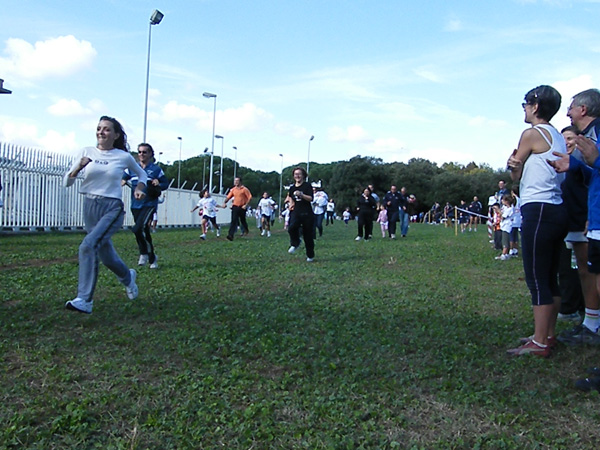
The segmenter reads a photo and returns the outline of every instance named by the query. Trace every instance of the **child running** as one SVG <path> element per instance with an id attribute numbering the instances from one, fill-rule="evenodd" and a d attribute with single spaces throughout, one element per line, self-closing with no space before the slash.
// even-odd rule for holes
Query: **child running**
<path id="1" fill-rule="evenodd" d="M 216 202 L 211 196 L 209 191 L 207 189 L 203 189 L 199 195 L 201 197 L 196 206 L 190 211 L 193 212 L 198 209 L 200 209 L 199 213 L 202 217 L 202 233 L 200 238 L 205 241 L 208 224 L 210 222 L 216 230 L 216 236 L 220 237 L 220 228 L 216 220 L 217 211 L 215 210 L 219 207 Z"/>
<path id="2" fill-rule="evenodd" d="M 385 238 L 387 234 L 388 228 L 388 220 L 387 211 L 385 207 L 385 205 L 381 204 L 379 214 L 376 222 L 380 223 L 381 230 L 382 234 L 382 237 Z"/>

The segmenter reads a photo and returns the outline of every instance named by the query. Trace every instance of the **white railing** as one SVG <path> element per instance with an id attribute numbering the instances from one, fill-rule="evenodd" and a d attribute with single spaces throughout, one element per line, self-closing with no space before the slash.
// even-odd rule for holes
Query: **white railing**
<path id="1" fill-rule="evenodd" d="M 4 206 L 0 209 L 0 231 L 27 231 L 74 230 L 83 228 L 82 198 L 78 193 L 81 180 L 76 180 L 75 185 L 67 189 L 62 186 L 62 179 L 71 164 L 72 157 L 46 151 L 41 149 L 24 147 L 0 142 L 0 175 L 3 188 L 0 195 Z M 198 201 L 198 191 L 171 188 L 163 193 L 164 201 L 158 208 L 158 227 L 198 226 L 201 220 L 197 213 L 189 213 Z M 133 219 L 129 210 L 131 193 L 129 187 L 123 187 L 123 199 L 127 213 L 124 226 L 133 226 Z M 229 219 L 228 211 L 219 209 L 217 219 L 219 223 L 228 223 Z M 213 195 L 219 204 L 223 201 L 224 195 Z"/>

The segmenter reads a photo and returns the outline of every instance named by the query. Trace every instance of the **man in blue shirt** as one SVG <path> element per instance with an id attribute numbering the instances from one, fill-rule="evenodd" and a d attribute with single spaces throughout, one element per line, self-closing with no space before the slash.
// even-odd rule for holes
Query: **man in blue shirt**
<path id="1" fill-rule="evenodd" d="M 123 185 L 130 181 L 132 190 L 131 209 L 135 222 L 135 224 L 132 230 L 135 235 L 139 250 L 140 256 L 138 261 L 138 265 L 142 266 L 149 263 L 151 269 L 158 269 L 157 259 L 154 249 L 151 234 L 151 223 L 153 216 L 157 209 L 158 205 L 158 200 L 162 191 L 168 188 L 168 180 L 162 169 L 154 163 L 154 151 L 151 145 L 146 143 L 138 144 L 138 155 L 139 163 L 146 173 L 148 177 L 146 192 L 146 196 L 140 200 L 134 199 L 133 194 L 137 185 L 138 179 L 127 171 L 124 172 L 122 179 Z"/>

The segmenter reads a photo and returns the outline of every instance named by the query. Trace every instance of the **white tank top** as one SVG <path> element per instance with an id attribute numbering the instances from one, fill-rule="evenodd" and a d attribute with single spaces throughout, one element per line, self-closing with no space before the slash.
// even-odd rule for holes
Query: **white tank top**
<path id="1" fill-rule="evenodd" d="M 552 154 L 554 152 L 566 153 L 566 147 L 564 139 L 560 133 L 552 126 L 547 124 L 541 124 L 534 127 L 541 135 L 551 148 L 543 153 L 531 153 L 523 166 L 522 176 L 520 182 L 521 204 L 524 205 L 528 203 L 536 202 L 558 204 L 562 204 L 561 190 L 560 186 L 565 176 L 564 174 L 559 174 L 548 164 L 548 160 L 560 159 Z M 548 131 L 551 137 L 550 141 L 541 129 Z"/>

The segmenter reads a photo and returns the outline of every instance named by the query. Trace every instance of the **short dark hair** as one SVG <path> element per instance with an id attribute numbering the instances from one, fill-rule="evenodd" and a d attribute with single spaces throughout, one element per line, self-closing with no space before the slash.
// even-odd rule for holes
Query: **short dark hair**
<path id="1" fill-rule="evenodd" d="M 573 132 L 575 134 L 580 134 L 580 130 L 575 126 L 571 125 L 566 127 L 561 130 L 561 133 L 569 132 Z"/>
<path id="2" fill-rule="evenodd" d="M 148 143 L 142 143 L 138 144 L 138 151 L 140 147 L 144 147 L 148 149 L 153 157 L 154 157 L 154 150 L 152 146 Z"/>
<path id="3" fill-rule="evenodd" d="M 551 86 L 545 85 L 541 85 L 527 92 L 524 98 L 526 103 L 532 105 L 538 105 L 538 109 L 536 115 L 543 120 L 550 121 L 558 111 L 560 108 L 562 98 L 559 92 Z"/>

